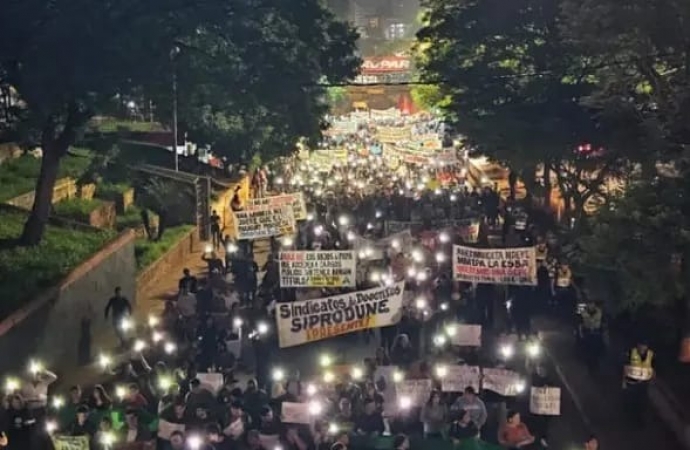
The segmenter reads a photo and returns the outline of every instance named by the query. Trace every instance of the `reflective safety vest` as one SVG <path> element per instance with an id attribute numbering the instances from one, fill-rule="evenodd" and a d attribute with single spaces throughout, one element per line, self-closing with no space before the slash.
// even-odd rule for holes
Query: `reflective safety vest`
<path id="1" fill-rule="evenodd" d="M 637 348 L 633 348 L 630 353 L 630 360 L 629 365 L 625 367 L 625 376 L 630 379 L 636 381 L 649 381 L 653 375 L 653 368 L 652 364 L 654 355 L 653 351 L 648 350 L 644 359 L 640 354 Z"/>
<path id="2" fill-rule="evenodd" d="M 548 252 L 548 249 L 547 244 L 543 243 L 536 245 L 536 259 L 539 261 L 545 260 L 547 256 Z"/>

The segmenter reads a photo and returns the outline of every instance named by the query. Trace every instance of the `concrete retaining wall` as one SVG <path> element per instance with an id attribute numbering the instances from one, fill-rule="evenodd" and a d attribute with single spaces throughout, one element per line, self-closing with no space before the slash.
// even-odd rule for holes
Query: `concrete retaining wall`
<path id="1" fill-rule="evenodd" d="M 91 334 L 109 325 L 104 321 L 104 309 L 116 286 L 120 286 L 123 292 L 134 304 L 136 299 L 134 243 L 134 231 L 128 230 L 109 243 L 101 250 L 71 272 L 62 282 L 38 296 L 22 308 L 0 323 L 0 354 L 9 356 L 0 360 L 0 372 L 23 370 L 27 362 L 26 358 L 36 357 L 58 371 L 71 369 L 87 362 L 90 353 L 95 354 L 96 349 L 91 349 Z"/>
<path id="2" fill-rule="evenodd" d="M 53 204 L 63 200 L 76 197 L 78 191 L 76 183 L 76 180 L 66 177 L 57 180 L 54 187 L 52 201 Z M 5 202 L 10 205 L 18 207 L 25 210 L 30 210 L 33 206 L 35 195 L 35 190 L 11 199 Z"/>

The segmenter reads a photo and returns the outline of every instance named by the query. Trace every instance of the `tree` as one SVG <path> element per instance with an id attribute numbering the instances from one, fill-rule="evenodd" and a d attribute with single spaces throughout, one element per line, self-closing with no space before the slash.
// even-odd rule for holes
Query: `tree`
<path id="1" fill-rule="evenodd" d="M 529 192 L 536 190 L 535 169 L 544 167 L 544 182 L 548 193 L 552 169 L 563 175 L 568 168 L 568 182 L 559 183 L 563 189 L 607 178 L 609 170 L 618 169 L 619 155 L 608 151 L 605 164 L 593 157 L 583 158 L 574 150 L 581 144 L 587 142 L 597 147 L 605 141 L 594 112 L 582 102 L 594 89 L 589 65 L 561 34 L 559 27 L 559 3 L 540 0 L 521 0 L 506 3 L 493 0 L 429 0 L 425 27 L 417 34 L 423 53 L 420 61 L 422 79 L 439 85 L 442 95 L 448 98 L 442 109 L 459 134 L 463 135 L 469 147 L 509 167 L 511 171 L 521 175 Z M 576 210 L 581 210 L 585 199 L 576 192 L 562 194 L 578 203 Z M 599 176 L 588 181 L 591 166 L 597 167 Z"/>
<path id="2" fill-rule="evenodd" d="M 427 111 L 431 111 L 438 108 L 443 108 L 446 99 L 443 95 L 439 87 L 439 86 L 431 84 L 419 84 L 411 87 L 410 92 L 413 102 L 417 107 Z"/>
<path id="3" fill-rule="evenodd" d="M 193 125 L 198 109 L 204 106 L 210 112 L 203 116 L 212 131 L 227 129 L 232 137 L 238 129 L 250 138 L 270 136 L 261 143 L 284 149 L 296 135 L 316 136 L 319 131 L 323 88 L 318 85 L 320 80 L 331 78 L 339 81 L 354 74 L 359 61 L 353 54 L 355 34 L 348 26 L 337 21 L 315 0 L 300 0 L 289 4 L 275 0 L 189 2 L 185 0 L 120 1 L 115 3 L 91 2 L 84 0 L 10 0 L 0 16 L 0 85 L 12 86 L 23 106 L 15 112 L 10 129 L 4 131 L 20 136 L 25 143 L 38 143 L 43 149 L 43 159 L 33 207 L 21 238 L 22 244 L 35 245 L 40 241 L 50 212 L 51 195 L 60 162 L 89 119 L 112 102 L 135 92 L 158 101 L 159 110 L 165 113 L 165 98 L 170 99 L 171 78 L 166 80 L 165 74 L 178 73 L 182 110 L 191 112 L 183 117 Z M 180 56 L 171 62 L 171 51 L 174 47 L 181 49 Z"/>

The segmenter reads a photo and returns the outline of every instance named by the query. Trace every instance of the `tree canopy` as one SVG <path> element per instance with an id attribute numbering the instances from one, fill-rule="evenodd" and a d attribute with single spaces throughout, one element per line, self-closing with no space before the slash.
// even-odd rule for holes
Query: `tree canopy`
<path id="1" fill-rule="evenodd" d="M 326 10 L 318 0 L 298 0 L 288 3 L 277 0 L 243 0 L 195 2 L 176 0 L 93 2 L 82 0 L 9 0 L 0 16 L 0 85 L 11 87 L 20 100 L 2 131 L 24 143 L 41 145 L 44 156 L 36 190 L 36 199 L 22 237 L 24 244 L 35 244 L 40 241 L 50 210 L 50 199 L 60 161 L 90 118 L 107 108 L 114 101 L 129 97 L 152 100 L 163 119 L 170 116 L 173 73 L 177 79 L 180 120 L 192 135 L 229 156 L 267 149 L 273 152 L 287 151 L 302 136 L 313 138 L 319 135 L 321 117 L 326 107 L 321 80 L 341 82 L 355 75 L 359 62 L 354 52 L 356 33 Z"/>

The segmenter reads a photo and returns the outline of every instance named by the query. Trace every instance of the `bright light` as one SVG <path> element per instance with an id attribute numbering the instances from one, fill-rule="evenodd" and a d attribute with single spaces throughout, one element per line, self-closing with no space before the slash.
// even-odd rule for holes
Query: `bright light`
<path id="1" fill-rule="evenodd" d="M 20 387 L 20 383 L 18 379 L 14 378 L 9 378 L 6 380 L 5 387 L 6 391 L 10 393 L 15 391 L 19 389 Z"/>
<path id="2" fill-rule="evenodd" d="M 242 327 L 243 323 L 243 322 L 242 318 L 238 317 L 235 317 L 233 320 L 233 324 L 234 328 L 238 329 L 238 328 Z"/>
<path id="3" fill-rule="evenodd" d="M 450 241 L 450 237 L 448 233 L 444 232 L 441 232 L 439 235 L 439 241 L 442 243 L 447 243 Z"/>
<path id="4" fill-rule="evenodd" d="M 52 405 L 54 409 L 59 409 L 63 407 L 65 403 L 64 398 L 60 396 L 55 396 L 57 397 L 53 397 L 52 401 Z"/>
<path id="5" fill-rule="evenodd" d="M 46 424 L 46 430 L 48 434 L 53 434 L 56 430 L 57 432 L 58 427 L 57 423 L 54 421 L 47 421 Z"/>
<path id="6" fill-rule="evenodd" d="M 450 196 L 450 200 L 451 202 L 455 202 L 457 200 L 457 196 L 455 194 L 451 194 Z"/>
<path id="7" fill-rule="evenodd" d="M 446 259 L 445 254 L 441 252 L 437 252 L 435 256 L 436 261 L 439 263 L 441 263 L 445 261 Z"/>
<path id="8" fill-rule="evenodd" d="M 366 227 L 367 227 L 367 230 L 371 230 L 375 227 L 374 226 L 373 224 L 369 222 Z"/>
<path id="9" fill-rule="evenodd" d="M 417 188 L 418 191 L 422 191 L 426 188 L 425 187 L 424 183 L 419 183 L 416 188 Z"/>
<path id="10" fill-rule="evenodd" d="M 173 383 L 172 380 L 168 377 L 160 377 L 158 385 L 159 387 L 162 391 L 166 391 L 171 387 Z"/>
<path id="11" fill-rule="evenodd" d="M 402 409 L 409 409 L 412 405 L 412 401 L 410 397 L 404 396 L 399 399 L 399 407 Z"/>
<path id="12" fill-rule="evenodd" d="M 382 217 L 382 212 L 377 210 L 375 213 L 375 216 L 377 219 Z"/>
<path id="13" fill-rule="evenodd" d="M 411 267 L 407 269 L 407 275 L 409 278 L 413 278 L 415 277 L 417 273 L 415 268 L 413 267 Z"/>
<path id="14" fill-rule="evenodd" d="M 449 308 L 449 306 L 447 302 L 442 302 L 444 303 L 441 303 L 440 307 L 442 311 L 447 311 Z"/>
<path id="15" fill-rule="evenodd" d="M 427 300 L 425 298 L 421 297 L 420 297 L 416 299 L 415 304 L 416 308 L 421 310 L 426 308 L 428 304 Z"/>
<path id="16" fill-rule="evenodd" d="M 335 380 L 335 376 L 332 372 L 328 371 L 326 371 L 323 376 L 323 379 L 325 383 L 331 383 Z"/>
<path id="17" fill-rule="evenodd" d="M 152 341 L 153 343 L 157 343 L 161 341 L 163 338 L 163 336 L 161 332 L 157 331 L 153 331 L 152 334 Z"/>
<path id="18" fill-rule="evenodd" d="M 418 249 L 414 249 L 412 252 L 412 258 L 415 262 L 420 263 L 424 261 L 424 255 L 422 251 Z"/>
<path id="19" fill-rule="evenodd" d="M 339 431 L 339 426 L 335 423 L 330 423 L 328 429 L 328 433 L 332 435 L 334 435 L 338 433 Z"/>
<path id="20" fill-rule="evenodd" d="M 440 196 L 442 193 L 441 189 L 438 189 L 438 188 L 434 190 L 434 194 L 438 196 Z"/>
<path id="21" fill-rule="evenodd" d="M 514 386 L 515 390 L 517 393 L 521 393 L 525 391 L 526 385 L 524 381 L 518 381 Z"/>
<path id="22" fill-rule="evenodd" d="M 354 367 L 352 370 L 352 371 L 351 375 L 354 380 L 361 380 L 364 374 L 362 369 L 358 367 Z"/>
<path id="23" fill-rule="evenodd" d="M 114 444 L 115 440 L 115 435 L 111 432 L 105 432 L 101 434 L 100 439 L 100 444 L 104 446 L 105 447 L 110 447 Z"/>
<path id="24" fill-rule="evenodd" d="M 396 383 L 402 382 L 404 378 L 404 374 L 402 372 L 398 371 L 394 371 L 393 374 L 393 381 Z"/>
<path id="25" fill-rule="evenodd" d="M 160 322 L 159 318 L 154 315 L 149 315 L 148 320 L 149 327 L 156 327 Z"/>
<path id="26" fill-rule="evenodd" d="M 202 443 L 202 439 L 200 436 L 196 435 L 192 435 L 187 438 L 187 442 L 190 449 L 193 450 L 199 450 L 201 447 Z"/>
<path id="27" fill-rule="evenodd" d="M 343 215 L 342 215 L 338 218 L 338 222 L 340 226 L 347 226 L 349 223 L 349 219 L 347 216 Z"/>
<path id="28" fill-rule="evenodd" d="M 512 308 L 512 300 L 507 300 L 506 303 L 506 307 L 509 312 Z"/>
<path id="29" fill-rule="evenodd" d="M 285 376 L 285 374 L 283 370 L 278 368 L 276 369 L 274 369 L 272 376 L 273 380 L 279 382 L 284 380 Z"/>
<path id="30" fill-rule="evenodd" d="M 511 358 L 514 354 L 514 348 L 513 346 L 509 344 L 505 344 L 500 347 L 500 352 L 502 356 L 506 359 L 507 359 Z"/>
<path id="31" fill-rule="evenodd" d="M 416 279 L 419 282 L 423 282 L 427 280 L 428 278 L 428 274 L 424 271 L 422 271 L 418 273 L 417 272 Z"/>
<path id="32" fill-rule="evenodd" d="M 41 362 L 36 360 L 32 360 L 29 364 L 29 372 L 33 374 L 36 374 L 43 371 L 43 366 Z"/>
<path id="33" fill-rule="evenodd" d="M 327 367 L 331 366 L 333 362 L 331 356 L 327 354 L 323 354 L 320 358 L 319 363 L 321 367 Z"/>
<path id="34" fill-rule="evenodd" d="M 171 342 L 166 342 L 164 346 L 164 349 L 165 353 L 169 355 L 175 352 L 177 347 L 176 347 L 175 343 Z"/>
<path id="35" fill-rule="evenodd" d="M 378 272 L 372 272 L 370 275 L 370 279 L 372 282 L 377 283 L 381 281 L 381 274 Z"/>
<path id="36" fill-rule="evenodd" d="M 323 410 L 323 407 L 321 403 L 317 401 L 314 401 L 310 402 L 308 407 L 310 415 L 316 416 L 321 414 Z"/>
<path id="37" fill-rule="evenodd" d="M 112 363 L 112 359 L 109 355 L 105 354 L 101 354 L 100 356 L 99 354 L 99 364 L 103 370 L 109 367 Z"/>
<path id="38" fill-rule="evenodd" d="M 534 358 L 540 355 L 541 351 L 541 347 L 539 343 L 534 342 L 527 344 L 527 353 L 529 357 Z"/>
<path id="39" fill-rule="evenodd" d="M 307 214 L 307 220 L 309 221 L 313 221 L 315 216 L 314 215 L 314 214 L 310 212 L 310 213 Z"/>
<path id="40" fill-rule="evenodd" d="M 135 352 L 142 352 L 146 347 L 146 343 L 142 340 L 136 340 L 134 344 L 133 348 Z"/>
<path id="41" fill-rule="evenodd" d="M 446 377 L 448 373 L 448 371 L 447 367 L 443 365 L 440 365 L 436 367 L 436 373 L 437 377 L 442 378 Z"/>
<path id="42" fill-rule="evenodd" d="M 348 231 L 347 236 L 347 240 L 350 241 L 354 241 L 356 238 L 356 234 L 352 231 Z"/>
<path id="43" fill-rule="evenodd" d="M 447 325 L 445 329 L 446 334 L 451 337 L 455 336 L 457 332 L 457 326 L 453 324 L 449 324 L 451 325 Z"/>
<path id="44" fill-rule="evenodd" d="M 268 333 L 269 327 L 267 323 L 263 322 L 259 322 L 257 325 L 257 329 L 258 333 L 263 335 L 264 334 Z"/>
<path id="45" fill-rule="evenodd" d="M 124 331 L 128 331 L 132 329 L 134 325 L 132 320 L 128 318 L 123 318 L 120 324 L 120 328 Z"/>
<path id="46" fill-rule="evenodd" d="M 232 243 L 229 243 L 227 246 L 226 250 L 228 254 L 236 253 L 239 249 L 239 248 L 236 244 Z"/>
<path id="47" fill-rule="evenodd" d="M 400 240 L 394 239 L 391 241 L 391 245 L 393 249 L 399 250 L 401 246 Z"/>
<path id="48" fill-rule="evenodd" d="M 323 232 L 323 227 L 320 225 L 319 225 L 314 228 L 314 232 L 315 236 L 321 236 L 321 235 Z"/>
<path id="49" fill-rule="evenodd" d="M 123 386 L 116 386 L 115 391 L 117 397 L 121 400 L 125 398 L 127 394 L 127 391 L 125 387 Z"/>
<path id="50" fill-rule="evenodd" d="M 447 342 L 447 340 L 445 336 L 443 335 L 436 335 L 433 339 L 434 345 L 438 347 L 440 347 L 444 346 Z"/>
<path id="51" fill-rule="evenodd" d="M 209 243 L 206 243 L 204 247 L 204 252 L 208 254 L 213 252 L 213 245 Z"/>
<path id="52" fill-rule="evenodd" d="M 312 384 L 308 384 L 306 388 L 306 391 L 309 396 L 312 396 L 316 394 L 317 393 L 317 389 L 316 385 Z"/>
<path id="53" fill-rule="evenodd" d="M 294 242 L 293 238 L 288 236 L 286 236 L 282 238 L 281 243 L 282 246 L 287 247 L 292 246 Z"/>
<path id="54" fill-rule="evenodd" d="M 282 177 L 278 177 L 275 179 L 275 183 L 279 185 L 283 184 L 284 183 L 284 179 Z"/>

